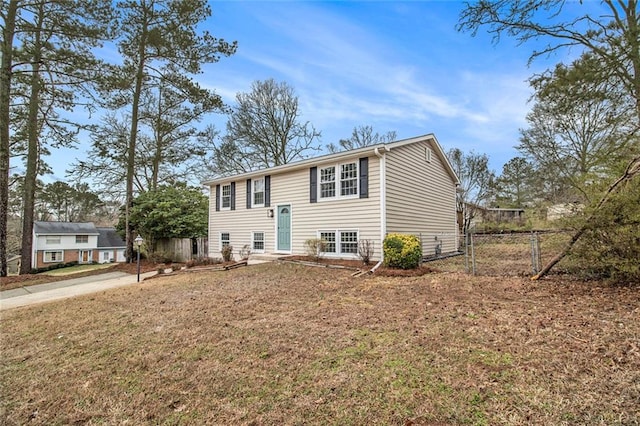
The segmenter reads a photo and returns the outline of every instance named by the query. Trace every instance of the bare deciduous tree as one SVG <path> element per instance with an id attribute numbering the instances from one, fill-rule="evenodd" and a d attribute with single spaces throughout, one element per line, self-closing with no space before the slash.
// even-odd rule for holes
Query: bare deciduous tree
<path id="1" fill-rule="evenodd" d="M 264 81 L 257 81 L 252 84 L 251 92 L 245 93 L 237 93 L 236 98 L 237 104 L 230 115 L 227 125 L 227 133 L 216 146 L 216 157 L 212 172 L 217 175 L 242 172 L 262 168 L 283 165 L 299 159 L 306 158 L 309 153 L 321 149 L 316 144 L 322 134 L 308 122 L 301 122 L 297 96 L 293 88 L 284 82 L 278 83 L 272 79 Z M 238 158 L 243 159 L 239 163 Z"/>

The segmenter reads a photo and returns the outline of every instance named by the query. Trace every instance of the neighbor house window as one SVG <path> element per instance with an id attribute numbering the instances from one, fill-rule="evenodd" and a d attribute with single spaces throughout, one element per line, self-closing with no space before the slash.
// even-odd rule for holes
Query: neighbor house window
<path id="1" fill-rule="evenodd" d="M 46 239 L 46 243 L 49 244 L 60 244 L 61 242 L 61 237 L 59 236 L 47 236 Z"/>
<path id="2" fill-rule="evenodd" d="M 358 162 L 352 162 L 328 167 L 320 168 L 319 191 L 320 199 L 328 199 L 342 197 L 350 197 L 358 194 Z M 337 190 L 339 184 L 339 192 Z"/>
<path id="3" fill-rule="evenodd" d="M 252 250 L 257 251 L 264 251 L 265 247 L 265 237 L 264 232 L 253 232 L 252 235 Z"/>
<path id="4" fill-rule="evenodd" d="M 358 253 L 358 231 L 346 230 L 339 230 L 335 231 L 319 231 L 319 238 L 325 241 L 326 246 L 325 247 L 324 253 L 344 255 L 353 255 Z"/>
<path id="5" fill-rule="evenodd" d="M 341 192 L 341 196 L 357 195 L 358 191 L 358 176 L 357 163 L 350 163 L 340 165 L 341 170 L 340 181 Z"/>
<path id="6" fill-rule="evenodd" d="M 63 252 L 61 251 L 45 251 L 44 254 L 44 262 L 59 262 L 63 261 Z"/>
<path id="7" fill-rule="evenodd" d="M 253 206 L 264 206 L 265 198 L 265 182 L 264 178 L 260 178 L 262 179 L 257 179 L 252 181 L 253 189 Z"/>
<path id="8" fill-rule="evenodd" d="M 88 243 L 88 235 L 76 235 L 76 243 Z"/>
<path id="9" fill-rule="evenodd" d="M 229 246 L 230 244 L 230 233 L 226 232 L 222 232 L 220 235 L 220 244 L 221 248 L 224 247 Z"/>
<path id="10" fill-rule="evenodd" d="M 222 201 L 222 208 L 225 209 L 230 209 L 231 207 L 231 186 L 232 185 L 228 184 L 226 185 L 222 185 L 222 195 L 221 197 Z"/>
<path id="11" fill-rule="evenodd" d="M 335 168 L 333 165 L 332 167 L 320 168 L 320 198 L 330 198 L 335 197 Z"/>
<path id="12" fill-rule="evenodd" d="M 110 252 L 103 252 L 103 260 L 105 261 L 109 261 L 111 259 L 110 256 Z"/>

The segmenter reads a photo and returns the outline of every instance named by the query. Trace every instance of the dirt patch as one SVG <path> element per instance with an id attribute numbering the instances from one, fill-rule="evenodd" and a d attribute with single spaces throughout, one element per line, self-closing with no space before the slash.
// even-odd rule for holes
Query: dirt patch
<path id="1" fill-rule="evenodd" d="M 476 277 L 458 273 L 433 273 L 418 277 L 352 276 L 349 270 L 311 267 L 288 263 L 269 263 L 222 272 L 194 272 L 58 302 L 6 311 L 0 320 L 2 331 L 0 367 L 1 412 L 7 424 L 228 424 L 251 425 L 286 424 L 513 424 L 638 424 L 640 420 L 640 289 L 607 287 L 596 283 L 551 279 L 533 283 L 526 278 Z"/>

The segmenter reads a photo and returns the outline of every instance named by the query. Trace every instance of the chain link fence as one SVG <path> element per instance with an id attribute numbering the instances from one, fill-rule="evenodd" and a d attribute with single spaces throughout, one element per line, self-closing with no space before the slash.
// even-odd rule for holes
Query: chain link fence
<path id="1" fill-rule="evenodd" d="M 560 231 L 536 231 L 530 232 L 494 233 L 471 233 L 459 236 L 460 248 L 459 252 L 439 257 L 425 257 L 425 262 L 435 269 L 459 272 L 465 272 L 475 275 L 516 276 L 531 276 L 535 274 L 564 247 L 571 237 L 570 232 Z"/>

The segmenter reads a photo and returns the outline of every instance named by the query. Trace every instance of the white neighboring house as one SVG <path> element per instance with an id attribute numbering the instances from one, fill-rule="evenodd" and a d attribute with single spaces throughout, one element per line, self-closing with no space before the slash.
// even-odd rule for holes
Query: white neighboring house
<path id="1" fill-rule="evenodd" d="M 33 229 L 32 268 L 39 268 L 58 263 L 78 262 L 79 264 L 96 262 L 103 263 L 116 261 L 120 262 L 125 260 L 124 256 L 125 244 L 117 234 L 114 228 L 98 228 L 91 222 L 82 223 L 35 221 Z"/>
<path id="2" fill-rule="evenodd" d="M 99 263 L 120 262 L 126 262 L 125 250 L 126 248 L 126 243 L 120 236 L 113 227 L 96 227 L 99 233 L 98 240 L 98 255 L 95 260 Z"/>
<path id="3" fill-rule="evenodd" d="M 307 254 L 303 243 L 309 239 L 319 238 L 328 242 L 324 257 L 358 259 L 358 241 L 367 240 L 373 244 L 373 260 L 382 260 L 382 242 L 387 233 L 404 233 L 418 235 L 422 238 L 424 256 L 457 251 L 456 187 L 460 183 L 434 134 L 412 138 L 303 160 L 285 165 L 242 174 L 214 179 L 203 183 L 210 188 L 209 243 L 209 257 L 219 257 L 223 246 L 231 245 L 236 253 L 247 244 L 252 253 Z"/>

